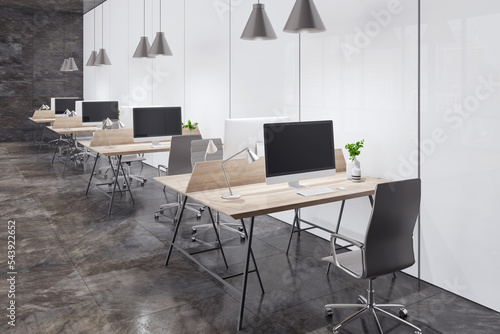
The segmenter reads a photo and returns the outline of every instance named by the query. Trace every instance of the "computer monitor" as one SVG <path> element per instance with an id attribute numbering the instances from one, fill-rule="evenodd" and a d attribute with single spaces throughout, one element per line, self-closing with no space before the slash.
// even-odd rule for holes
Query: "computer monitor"
<path id="1" fill-rule="evenodd" d="M 168 140 L 175 135 L 182 135 L 182 118 L 181 107 L 172 107 L 157 106 L 153 107 L 133 107 L 133 124 L 134 142 L 153 142 L 151 146 L 155 147 L 160 146 L 159 141 L 162 140 Z"/>
<path id="2" fill-rule="evenodd" d="M 238 118 L 226 119 L 225 121 L 224 138 L 224 150 L 223 155 L 225 160 L 233 155 L 246 148 L 249 148 L 260 156 L 264 155 L 263 149 L 261 147 L 264 141 L 263 125 L 266 123 L 289 122 L 289 116 L 275 116 L 273 117 Z"/>
<path id="3" fill-rule="evenodd" d="M 107 118 L 114 119 L 119 119 L 118 113 L 119 105 L 118 101 L 76 101 L 76 109 L 77 114 L 82 116 L 82 122 L 87 123 L 93 123 L 97 125 L 101 123 Z"/>
<path id="4" fill-rule="evenodd" d="M 67 110 L 73 111 L 76 110 L 76 101 L 80 101 L 84 100 L 78 97 L 53 97 L 55 98 L 51 98 L 51 110 L 54 110 L 56 115 L 58 115 L 65 114 L 63 113 Z"/>
<path id="5" fill-rule="evenodd" d="M 323 177 L 335 175 L 335 161 L 333 127 L 333 123 L 331 120 L 321 121 L 293 122 L 284 123 L 264 124 L 264 135 L 265 139 L 264 144 L 265 154 L 266 184 L 272 184 L 288 182 L 291 187 L 296 188 L 302 187 L 298 182 L 307 179 Z"/>

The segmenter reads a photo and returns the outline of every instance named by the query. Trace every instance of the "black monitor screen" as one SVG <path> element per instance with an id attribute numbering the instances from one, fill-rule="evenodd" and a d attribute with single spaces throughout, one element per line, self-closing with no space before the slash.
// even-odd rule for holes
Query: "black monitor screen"
<path id="1" fill-rule="evenodd" d="M 133 108 L 133 118 L 134 138 L 155 137 L 178 135 L 182 135 L 182 122 L 181 107 L 142 107 L 140 108 Z"/>
<path id="2" fill-rule="evenodd" d="M 102 122 L 107 118 L 114 119 L 118 119 L 118 101 L 92 101 L 94 102 L 86 101 L 82 101 L 82 122 Z"/>
<path id="3" fill-rule="evenodd" d="M 311 121 L 309 122 L 297 122 L 264 124 L 264 141 L 265 154 L 266 176 L 270 177 L 309 172 L 326 170 L 335 168 L 335 160 L 333 130 L 333 121 Z"/>
<path id="4" fill-rule="evenodd" d="M 82 99 L 78 98 L 57 98 L 53 101 L 55 101 L 55 105 L 54 110 L 55 108 L 55 114 L 62 114 L 67 110 L 73 111 L 76 110 L 75 107 L 75 102 L 78 101 L 82 101 Z"/>

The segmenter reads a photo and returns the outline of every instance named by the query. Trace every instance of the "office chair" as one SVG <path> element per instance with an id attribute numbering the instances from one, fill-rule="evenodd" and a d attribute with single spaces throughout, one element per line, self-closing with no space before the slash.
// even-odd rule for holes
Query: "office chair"
<path id="1" fill-rule="evenodd" d="M 161 176 L 162 169 L 165 170 L 167 175 L 174 175 L 190 173 L 192 172 L 191 156 L 191 141 L 201 139 L 201 135 L 182 135 L 178 136 L 172 136 L 171 145 L 168 163 L 168 167 L 164 165 L 158 165 L 158 176 Z M 173 203 L 168 203 L 160 206 L 160 209 L 155 212 L 155 219 L 159 219 L 159 214 L 164 212 L 164 210 L 172 208 L 179 208 L 181 204 L 182 198 L 181 194 L 177 194 L 177 202 Z M 200 209 L 196 209 L 192 203 L 187 203 L 185 209 L 195 212 L 198 219 L 201 218 L 201 213 Z"/>
<path id="2" fill-rule="evenodd" d="M 421 180 L 416 178 L 408 180 L 379 184 L 375 191 L 375 197 L 371 215 L 363 243 L 340 234 L 331 234 L 331 246 L 332 256 L 321 259 L 332 263 L 350 275 L 356 278 L 369 280 L 368 297 L 359 296 L 359 300 L 363 304 L 329 304 L 325 306 L 325 316 L 332 316 L 334 308 L 347 308 L 358 309 L 358 311 L 335 326 L 332 332 L 337 333 L 339 328 L 366 312 L 371 312 L 379 333 L 383 333 L 376 311 L 383 315 L 397 320 L 413 328 L 417 333 L 421 333 L 421 329 L 402 319 L 408 314 L 403 304 L 376 304 L 374 300 L 373 280 L 380 276 L 396 272 L 409 267 L 415 263 L 413 244 L 413 231 L 419 211 L 421 192 Z M 335 245 L 336 239 L 340 239 L 351 243 L 356 246 L 357 250 L 340 254 L 336 254 Z M 400 308 L 398 317 L 383 309 L 393 307 Z"/>
<path id="3" fill-rule="evenodd" d="M 206 154 L 207 149 L 210 139 L 193 140 L 191 143 L 191 162 L 194 169 L 196 162 L 223 160 L 223 149 L 222 142 L 220 138 L 214 138 L 210 140 L 212 140 L 218 149 L 216 153 L 210 154 Z M 241 239 L 245 239 L 245 234 L 243 233 L 243 229 L 240 222 L 236 223 L 220 223 L 220 213 L 217 211 L 215 211 L 215 221 L 219 236 L 221 227 L 227 230 L 238 233 Z M 211 228 L 214 226 L 211 224 L 203 224 L 201 225 L 197 225 L 192 227 L 192 232 L 196 233 L 198 228 Z M 229 226 L 238 226 L 238 230 L 237 230 Z M 196 237 L 192 237 L 192 241 L 196 241 Z"/>

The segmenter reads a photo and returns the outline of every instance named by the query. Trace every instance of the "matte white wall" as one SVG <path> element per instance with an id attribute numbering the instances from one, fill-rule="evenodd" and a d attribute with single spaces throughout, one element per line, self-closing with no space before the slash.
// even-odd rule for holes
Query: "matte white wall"
<path id="1" fill-rule="evenodd" d="M 294 1 L 263 1 L 278 38 L 273 41 L 244 41 L 239 39 L 255 0 L 171 0 L 162 2 L 162 26 L 174 56 L 151 59 L 133 59 L 132 55 L 143 33 L 143 0 L 109 0 L 96 9 L 96 49 L 101 47 L 102 33 L 101 12 L 104 12 L 104 44 L 113 65 L 99 68 L 85 67 L 84 94 L 85 99 L 118 99 L 122 105 L 181 105 L 185 118 L 199 122 L 204 137 L 223 137 L 224 118 L 288 115 L 293 120 L 333 119 L 336 148 L 364 138 L 366 142 L 360 157 L 362 173 L 393 179 L 411 178 L 418 176 L 417 44 L 417 0 L 381 0 L 347 1 L 315 0 L 327 29 L 326 33 L 297 35 L 281 32 Z M 500 233 L 498 219 L 500 154 L 499 117 L 500 102 L 498 90 L 500 49 L 495 39 L 500 27 L 500 2 L 493 0 L 468 1 L 422 0 L 421 145 L 423 191 L 421 220 L 422 228 L 422 279 L 499 311 L 500 305 L 493 294 L 500 267 L 495 265 L 500 246 L 493 238 Z M 358 238 L 363 234 L 370 211 L 369 199 L 364 198 L 346 202 L 341 231 Z M 303 216 L 333 229 L 340 206 L 332 204 L 302 211 Z M 159 25 L 158 0 L 146 0 L 146 34 L 152 42 Z M 93 12 L 88 12 L 84 20 L 84 49 L 86 59 L 93 47 Z M 276 215 L 291 222 L 290 213 Z M 417 265 L 408 272 L 417 275 Z"/>

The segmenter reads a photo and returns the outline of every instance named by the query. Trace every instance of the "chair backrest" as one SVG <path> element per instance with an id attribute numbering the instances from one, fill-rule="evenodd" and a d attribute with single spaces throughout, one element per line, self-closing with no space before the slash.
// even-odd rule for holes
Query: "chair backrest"
<path id="1" fill-rule="evenodd" d="M 168 175 L 174 175 L 190 173 L 192 172 L 191 155 L 191 141 L 201 139 L 201 135 L 181 135 L 177 136 L 172 136 L 170 152 L 169 156 L 168 169 Z"/>
<path id="2" fill-rule="evenodd" d="M 421 179 L 416 179 L 405 180 L 379 184 L 375 191 L 375 197 L 372 212 L 365 239 L 365 271 L 364 278 L 371 278 L 395 272 L 409 267 L 415 263 L 413 244 L 413 233 L 420 207 L 421 189 Z"/>
<path id="3" fill-rule="evenodd" d="M 223 156 L 223 149 L 222 140 L 219 138 L 214 138 L 210 139 L 193 140 L 191 143 L 191 161 L 193 169 L 196 162 L 201 162 L 205 161 L 205 156 L 209 141 L 212 140 L 217 148 L 217 152 L 210 154 L 210 153 L 206 155 L 206 161 L 222 160 Z"/>

